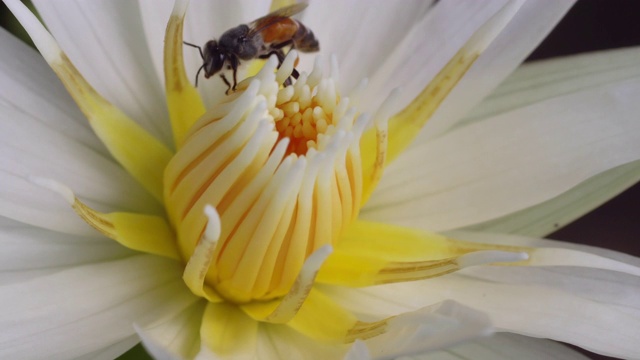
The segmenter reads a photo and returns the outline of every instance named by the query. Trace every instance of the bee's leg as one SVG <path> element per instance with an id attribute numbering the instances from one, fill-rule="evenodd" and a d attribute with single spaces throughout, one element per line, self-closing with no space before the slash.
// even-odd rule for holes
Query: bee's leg
<path id="1" fill-rule="evenodd" d="M 225 74 L 220 74 L 220 76 L 221 78 L 228 87 L 226 91 L 225 90 L 225 95 L 228 95 L 230 90 L 231 90 L 231 85 L 224 75 Z"/>
<path id="2" fill-rule="evenodd" d="M 231 57 L 230 59 L 229 57 L 230 66 L 233 72 L 233 83 L 232 90 L 234 91 L 236 90 L 237 82 L 237 71 L 240 64 L 239 58 L 235 57 Z"/>
<path id="3" fill-rule="evenodd" d="M 233 85 L 232 90 L 234 91 L 236 90 L 237 80 L 237 66 L 233 68 Z"/>

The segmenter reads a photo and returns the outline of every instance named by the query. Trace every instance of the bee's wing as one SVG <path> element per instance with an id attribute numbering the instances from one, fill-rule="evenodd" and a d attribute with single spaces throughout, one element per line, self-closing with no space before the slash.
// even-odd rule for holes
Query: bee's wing
<path id="1" fill-rule="evenodd" d="M 270 26 L 294 15 L 304 10 L 308 5 L 307 3 L 295 3 L 295 4 L 278 9 L 266 15 L 255 20 L 248 25 L 250 29 L 247 37 L 250 37 L 262 31 Z"/>

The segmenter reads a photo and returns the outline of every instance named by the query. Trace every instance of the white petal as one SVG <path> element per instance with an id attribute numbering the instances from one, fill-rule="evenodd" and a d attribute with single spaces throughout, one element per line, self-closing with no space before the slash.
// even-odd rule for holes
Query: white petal
<path id="1" fill-rule="evenodd" d="M 127 338 L 119 342 L 94 352 L 78 357 L 74 358 L 74 360 L 112 360 L 123 354 L 132 348 L 138 343 L 140 342 L 140 338 L 136 335 Z"/>
<path id="2" fill-rule="evenodd" d="M 578 90 L 623 80 L 640 74 L 636 59 L 640 56 L 640 48 L 627 48 L 600 52 L 524 64 L 461 122 L 481 121 L 483 117 L 493 115 L 549 98 Z M 471 227 L 472 229 L 504 233 L 514 233 L 531 236 L 543 236 L 565 225 L 598 206 L 640 180 L 640 163 L 633 163 L 599 174 L 557 197 L 535 206 L 504 217 Z"/>
<path id="3" fill-rule="evenodd" d="M 262 355 L 264 359 L 280 359 L 284 358 L 307 359 L 335 359 L 340 358 L 364 360 L 370 357 L 374 359 L 393 359 L 397 357 L 416 354 L 446 347 L 474 338 L 488 335 L 492 331 L 485 315 L 452 301 L 445 302 L 398 315 L 389 321 L 386 333 L 352 345 L 350 349 L 344 346 L 324 344 L 305 337 L 286 326 L 267 324 L 261 324 L 258 334 L 258 344 L 257 353 Z M 372 308 L 365 297 L 344 295 L 343 288 L 326 287 L 322 289 L 350 310 L 360 314 L 363 318 L 380 319 L 381 312 L 370 313 L 366 310 Z"/>
<path id="4" fill-rule="evenodd" d="M 81 266 L 21 283 L 0 287 L 0 303 L 4 314 L 0 320 L 0 358 L 34 358 L 67 359 L 94 352 L 126 339 L 134 334 L 133 322 L 144 324 L 172 316 L 191 304 L 195 299 L 184 286 L 180 278 L 180 269 L 175 263 L 152 256 L 140 255 L 121 260 Z"/>
<path id="5" fill-rule="evenodd" d="M 417 145 L 436 135 L 440 134 L 454 125 L 485 97 L 491 93 L 510 73 L 514 71 L 535 48 L 548 34 L 575 2 L 574 0 L 549 1 L 530 1 L 526 2 L 502 32 L 481 56 L 440 106 L 429 123 L 415 140 L 413 144 Z M 418 90 L 425 86 L 418 83 Z M 407 87 L 407 92 L 412 88 Z M 414 79 L 413 84 L 418 80 Z"/>
<path id="6" fill-rule="evenodd" d="M 88 81 L 95 87 L 97 91 L 136 121 L 152 134 L 168 144 L 172 142 L 162 84 L 153 70 L 141 20 L 140 11 L 136 3 L 131 1 L 115 2 L 109 0 L 82 2 L 68 1 L 34 1 L 39 12 L 49 29 L 67 55 Z"/>
<path id="7" fill-rule="evenodd" d="M 339 359 L 344 356 L 345 350 L 345 346 L 335 346 L 327 345 L 306 337 L 300 333 L 286 326 L 267 324 L 261 324 L 258 331 L 257 354 L 261 355 L 260 359 L 282 359 L 286 358 L 295 359 L 302 359 L 306 360 Z"/>
<path id="8" fill-rule="evenodd" d="M 562 287 L 556 288 L 550 285 L 529 283 L 527 277 L 520 273 L 513 275 L 511 283 L 501 283 L 499 277 L 486 281 L 470 277 L 471 270 L 464 275 L 453 274 L 421 282 L 389 285 L 385 289 L 377 288 L 359 290 L 389 307 L 415 307 L 448 299 L 453 299 L 473 308 L 487 313 L 497 329 L 535 337 L 546 337 L 574 344 L 594 352 L 606 355 L 628 358 L 636 358 L 640 355 L 636 345 L 640 332 L 640 312 L 637 308 L 611 303 L 595 300 L 584 295 L 590 288 L 590 294 L 623 289 L 625 298 L 630 299 L 633 294 L 638 294 L 639 281 L 637 277 L 622 274 L 622 283 L 610 287 L 606 285 L 621 275 L 620 273 L 599 270 L 582 272 L 583 282 L 567 290 Z M 499 268 L 506 276 L 515 269 L 508 267 Z M 553 276 L 568 280 L 561 272 L 554 272 Z M 595 282 L 596 277 L 604 278 L 603 282 Z M 520 275 L 517 282 L 514 275 Z M 576 287 L 582 287 L 580 292 Z"/>
<path id="9" fill-rule="evenodd" d="M 415 311 L 398 315 L 389 321 L 387 333 L 365 341 L 373 358 L 380 359 L 394 359 L 401 356 L 409 356 L 443 348 L 469 340 L 491 334 L 493 330 L 489 320 L 485 314 L 474 310 L 454 301 L 447 300 Z M 366 304 L 361 304 L 360 309 L 366 308 Z"/>
<path id="10" fill-rule="evenodd" d="M 478 223 L 515 212 L 553 198 L 592 176 L 620 165 L 640 159 L 640 125 L 636 115 L 640 110 L 640 79 L 636 78 L 628 81 L 599 87 L 547 100 L 456 129 L 432 141 L 412 148 L 390 166 L 363 213 L 366 219 L 389 221 L 398 224 L 440 230 L 456 228 Z"/>
<path id="11" fill-rule="evenodd" d="M 36 175 L 56 178 L 75 189 L 91 202 L 110 208 L 128 209 L 149 212 L 159 212 L 158 204 L 118 165 L 112 160 L 100 142 L 89 129 L 84 118 L 41 57 L 32 50 L 3 31 L 0 31 L 0 44 L 5 50 L 0 55 L 0 78 L 5 85 L 0 89 L 0 151 L 3 155 L 0 159 L 0 177 L 3 185 L 0 189 L 0 214 L 27 223 L 61 231 L 79 234 L 91 234 L 89 229 L 59 197 L 49 191 L 37 187 L 26 180 L 27 176 Z"/>
<path id="12" fill-rule="evenodd" d="M 328 1 L 324 0 L 310 2 L 310 6 L 300 14 L 301 21 L 313 31 L 320 43 L 321 54 L 336 54 L 342 75 L 339 81 L 344 89 L 353 89 L 363 78 L 372 76 L 384 61 L 394 53 L 394 49 L 410 32 L 416 23 L 422 20 L 430 9 L 433 1 L 416 0 L 410 1 L 395 0 L 391 1 Z M 312 60 L 302 54 L 302 60 L 298 68 L 310 72 L 313 64 Z"/>
<path id="13" fill-rule="evenodd" d="M 193 358 L 198 352 L 200 348 L 200 324 L 202 320 L 204 309 L 204 302 L 200 301 L 185 309 L 175 316 L 162 322 L 152 324 L 143 328 L 136 326 L 136 331 L 139 335 L 146 350 L 157 360 L 182 359 Z"/>
<path id="14" fill-rule="evenodd" d="M 640 259 L 619 254 L 618 258 L 609 260 L 589 254 L 579 255 L 576 251 L 558 250 L 558 254 L 565 254 L 564 258 L 556 256 L 546 248 L 533 253 L 533 264 L 545 265 L 528 267 L 482 266 L 466 269 L 455 274 L 419 282 L 389 285 L 360 290 L 358 295 L 367 297 L 367 304 L 381 310 L 393 312 L 404 311 L 447 299 L 452 299 L 489 314 L 496 327 L 503 330 L 536 337 L 546 337 L 574 344 L 595 352 L 607 355 L 628 358 L 637 358 L 640 354 L 635 344 L 640 332 L 640 299 L 637 295 L 640 288 Z M 449 234 L 465 240 L 484 241 L 493 238 L 495 243 L 518 245 L 527 245 L 526 238 L 514 236 L 456 232 Z M 566 244 L 571 248 L 588 250 L 593 253 L 592 248 Z M 557 242 L 536 241 L 540 243 L 563 245 Z M 606 251 L 601 254 L 616 254 Z"/>
<path id="15" fill-rule="evenodd" d="M 618 295 L 626 298 L 635 297 L 640 289 L 640 280 L 613 272 L 599 271 L 586 271 L 582 274 L 585 280 L 580 283 L 559 272 L 544 277 L 544 283 L 539 285 L 521 278 L 519 284 L 496 284 L 493 278 L 487 282 L 466 279 L 456 280 L 448 279 L 447 283 L 433 286 L 454 297 L 460 299 L 465 298 L 468 305 L 489 313 L 496 326 L 505 330 L 537 337 L 547 337 L 574 344 L 604 355 L 628 358 L 638 358 L 640 354 L 637 347 L 637 340 L 640 336 L 640 310 L 636 304 L 635 308 L 617 304 L 613 301 L 607 303 L 602 297 L 594 301 L 576 289 L 582 287 L 582 292 L 609 294 L 609 300 L 614 300 Z M 554 289 L 549 282 L 550 279 L 564 280 L 563 284 Z M 595 281 L 600 276 L 602 281 Z"/>
<path id="16" fill-rule="evenodd" d="M 132 252 L 113 241 L 99 236 L 90 238 L 64 234 L 16 223 L 18 226 L 0 226 L 0 246 L 3 250 L 0 254 L 0 285 L 27 281 L 32 278 L 45 275 L 64 270 L 72 266 L 112 260 L 130 256 Z"/>
<path id="17" fill-rule="evenodd" d="M 345 356 L 343 360 L 371 360 L 371 355 L 364 341 L 357 339 L 353 344 Z"/>
<path id="18" fill-rule="evenodd" d="M 445 351 L 428 353 L 422 356 L 412 357 L 413 360 L 423 359 L 434 360 L 509 360 L 513 359 L 528 360 L 548 359 L 565 360 L 582 359 L 587 360 L 589 358 L 573 350 L 568 347 L 552 341 L 539 339 L 512 334 L 496 334 L 488 338 L 471 341 L 450 348 Z"/>
<path id="19" fill-rule="evenodd" d="M 588 53 L 528 63 L 522 65 L 485 99 L 466 116 L 458 125 L 472 121 L 476 121 L 494 115 L 531 104 L 562 95 L 623 81 L 630 78 L 636 78 L 640 76 L 640 66 L 636 63 L 640 53 L 640 47 L 633 47 Z"/>
<path id="20" fill-rule="evenodd" d="M 58 79 L 43 58 L 33 49 L 3 29 L 0 29 L 0 46 L 5 50 L 0 53 L 0 81 L 3 85 L 0 89 L 0 104 L 21 109 L 26 114 L 38 119 L 46 126 L 102 154 L 108 154 L 106 149 L 94 134 L 84 116 L 79 110 Z"/>
<path id="21" fill-rule="evenodd" d="M 400 109 L 411 101 L 428 83 L 465 43 L 478 28 L 507 3 L 503 0 L 496 0 L 483 2 L 461 1 L 438 2 L 429 11 L 426 16 L 417 19 L 414 25 L 397 44 L 387 56 L 379 62 L 375 73 L 369 74 L 370 78 L 369 84 L 363 93 L 363 106 L 365 110 L 372 111 L 379 105 L 393 88 L 401 86 L 403 90 L 403 100 L 399 102 L 396 110 Z M 367 40 L 371 47 L 376 45 L 377 39 L 371 38 Z M 396 11 L 389 11 L 389 16 L 393 16 Z"/>
<path id="22" fill-rule="evenodd" d="M 616 196 L 626 189 L 640 181 L 640 162 L 636 161 L 604 172 L 586 180 L 570 190 L 544 202 L 517 212 L 480 224 L 469 226 L 467 230 L 501 233 L 509 233 L 530 236 L 545 236 L 571 222 Z"/>

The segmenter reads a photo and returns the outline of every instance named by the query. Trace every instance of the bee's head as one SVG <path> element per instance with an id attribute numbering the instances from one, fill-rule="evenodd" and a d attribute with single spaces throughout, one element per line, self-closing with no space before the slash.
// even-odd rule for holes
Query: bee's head
<path id="1" fill-rule="evenodd" d="M 205 78 L 208 78 L 215 74 L 221 70 L 227 57 L 225 52 L 221 49 L 216 40 L 209 40 L 205 45 L 203 53 L 203 69 L 205 74 Z"/>

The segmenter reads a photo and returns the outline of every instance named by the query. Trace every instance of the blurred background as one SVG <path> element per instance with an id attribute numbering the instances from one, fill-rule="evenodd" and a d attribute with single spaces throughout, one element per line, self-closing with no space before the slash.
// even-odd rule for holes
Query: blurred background
<path id="1" fill-rule="evenodd" d="M 527 61 L 533 61 L 553 57 L 614 48 L 640 45 L 640 1 L 632 0 L 580 0 L 544 42 L 532 53 Z M 588 214 L 550 235 L 549 238 L 559 240 L 602 247 L 640 256 L 640 183 L 632 187 Z M 0 25 L 30 43 L 28 38 L 21 27 L 2 4 L 0 8 Z M 149 359 L 142 348 L 138 346 L 120 358 L 122 360 Z M 593 359 L 612 359 L 591 353 L 578 349 Z"/>

